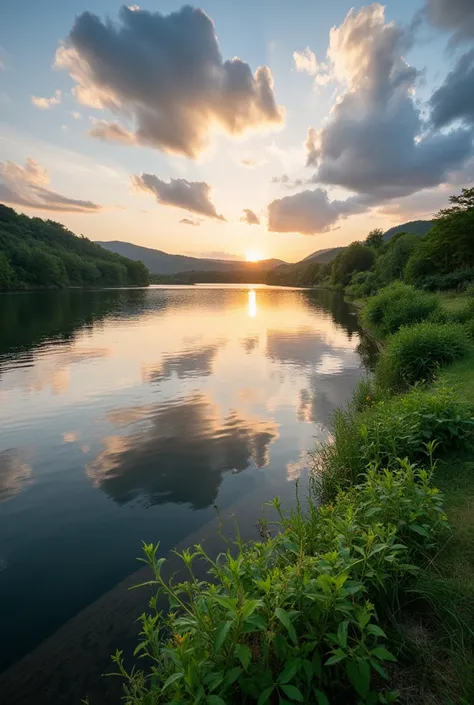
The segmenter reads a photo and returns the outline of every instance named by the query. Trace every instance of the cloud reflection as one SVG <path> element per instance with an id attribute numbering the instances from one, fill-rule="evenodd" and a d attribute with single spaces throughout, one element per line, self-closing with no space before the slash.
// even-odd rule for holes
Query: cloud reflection
<path id="1" fill-rule="evenodd" d="M 9 499 L 20 492 L 27 483 L 31 480 L 32 470 L 30 465 L 26 463 L 21 453 L 18 449 L 8 449 L 0 452 L 0 502 Z"/>
<path id="2" fill-rule="evenodd" d="M 269 446 L 278 437 L 278 426 L 275 422 L 241 418 L 234 410 L 221 419 L 218 407 L 203 394 L 198 393 L 167 403 L 112 411 L 107 419 L 119 427 L 138 424 L 128 435 L 113 434 L 103 439 L 103 449 L 85 469 L 95 484 L 120 505 L 138 499 L 147 504 L 159 504 L 168 502 L 188 503 L 197 510 L 214 504 L 224 472 L 240 472 L 252 465 L 262 469 L 269 463 Z"/>
<path id="3" fill-rule="evenodd" d="M 175 354 L 166 354 L 158 365 L 147 365 L 142 368 L 142 375 L 143 381 L 151 383 L 170 379 L 174 373 L 180 379 L 186 379 L 190 377 L 194 377 L 207 376 L 212 374 L 213 363 L 220 348 L 225 344 L 225 340 L 221 340 L 216 343 L 189 350 Z"/>

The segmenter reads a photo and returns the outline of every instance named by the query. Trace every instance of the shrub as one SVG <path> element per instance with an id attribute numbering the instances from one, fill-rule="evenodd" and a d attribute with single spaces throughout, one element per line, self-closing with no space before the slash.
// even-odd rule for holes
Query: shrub
<path id="1" fill-rule="evenodd" d="M 459 400 L 454 391 L 439 385 L 436 389 L 416 388 L 405 394 L 377 402 L 361 413 L 355 413 L 351 408 L 335 411 L 332 427 L 332 443 L 319 449 L 313 457 L 321 482 L 321 492 L 324 500 L 329 499 L 334 495 L 338 487 L 345 486 L 358 480 L 370 463 L 382 467 L 391 467 L 398 462 L 397 458 L 405 458 L 414 463 L 427 462 L 427 443 L 434 443 L 436 456 L 441 456 L 465 447 L 474 439 L 474 410 L 470 405 Z"/>
<path id="2" fill-rule="evenodd" d="M 431 381 L 440 367 L 447 365 L 464 356 L 469 350 L 471 346 L 467 331 L 460 323 L 441 324 L 429 322 L 425 322 L 416 326 L 410 327 L 403 327 L 388 340 L 386 347 L 379 359 L 376 369 L 376 378 L 379 385 L 391 391 L 399 391 L 417 383 Z"/>
<path id="3" fill-rule="evenodd" d="M 440 312 L 441 306 L 439 299 L 435 295 L 420 291 L 410 286 L 396 282 L 391 285 L 380 290 L 378 294 L 369 299 L 363 311 L 363 319 L 368 327 L 374 328 L 383 336 L 397 331 L 401 326 L 415 324 L 431 318 Z"/>
<path id="4" fill-rule="evenodd" d="M 142 617 L 141 642 L 136 652 L 149 658 L 149 671 L 126 671 L 119 651 L 114 658 L 126 683 L 124 702 L 130 705 L 157 703 L 201 703 L 205 704 L 310 702 L 325 705 L 330 702 L 388 703 L 397 699 L 396 692 L 379 692 L 387 674 L 382 663 L 395 660 L 384 644 L 385 634 L 377 622 L 385 615 L 382 607 L 388 595 L 394 595 L 398 584 L 416 571 L 413 563 L 433 547 L 445 525 L 440 493 L 430 485 L 430 473 L 401 462 L 397 467 L 380 474 L 371 469 L 364 483 L 337 497 L 334 504 L 318 510 L 310 499 L 308 510 L 283 514 L 278 498 L 272 503 L 281 517 L 273 539 L 265 526 L 266 540 L 244 544 L 238 540 L 236 545 L 212 560 L 199 544 L 179 554 L 191 578 L 179 585 L 162 577 L 163 558 L 157 559 L 157 546 L 145 546 L 146 559 L 155 574 L 151 584 L 170 601 L 167 616 L 157 610 L 156 596 L 151 601 L 153 613 Z M 206 562 L 209 580 L 199 581 L 194 574 L 194 562 Z"/>

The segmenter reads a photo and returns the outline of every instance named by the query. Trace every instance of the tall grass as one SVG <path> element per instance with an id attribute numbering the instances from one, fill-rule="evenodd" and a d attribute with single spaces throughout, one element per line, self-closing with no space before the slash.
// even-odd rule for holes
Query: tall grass
<path id="1" fill-rule="evenodd" d="M 436 295 L 420 291 L 411 286 L 397 282 L 380 290 L 378 294 L 368 299 L 362 314 L 363 320 L 368 327 L 374 329 L 379 335 L 384 336 L 396 332 L 402 325 L 410 325 L 430 319 L 441 314 L 441 305 L 439 299 Z"/>

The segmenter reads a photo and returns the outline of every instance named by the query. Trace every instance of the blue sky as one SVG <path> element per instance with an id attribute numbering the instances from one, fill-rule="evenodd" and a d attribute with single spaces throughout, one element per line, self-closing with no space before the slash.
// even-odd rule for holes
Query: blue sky
<path id="1" fill-rule="evenodd" d="M 120 109 L 98 108 L 82 103 L 74 93 L 77 82 L 70 67 L 54 68 L 56 50 L 68 37 L 78 16 L 87 11 L 120 24 L 118 3 L 107 0 L 17 0 L 3 6 L 0 35 L 0 162 L 24 166 L 27 158 L 39 165 L 24 173 L 11 166 L 0 171 L 11 205 L 26 213 L 59 220 L 78 233 L 100 240 L 122 239 L 171 252 L 196 254 L 225 253 L 245 257 L 249 252 L 296 261 L 312 251 L 362 238 L 372 227 L 386 227 L 416 217 L 426 217 L 462 185 L 467 185 L 473 172 L 469 145 L 470 113 L 434 130 L 427 123 L 417 130 L 416 145 L 431 129 L 433 140 L 425 146 L 436 152 L 435 137 L 447 137 L 459 129 L 458 144 L 445 142 L 443 164 L 432 167 L 438 178 L 422 176 L 427 160 L 421 166 L 401 159 L 399 175 L 378 175 L 379 165 L 371 166 L 369 180 L 379 179 L 382 190 L 351 176 L 349 133 L 346 141 L 347 155 L 336 164 L 329 145 L 338 140 L 345 123 L 333 107 L 350 92 L 359 100 L 360 120 L 375 116 L 373 103 L 368 106 L 361 77 L 356 77 L 358 57 L 342 78 L 336 68 L 355 48 L 340 39 L 333 54 L 334 66 L 317 68 L 317 73 L 297 70 L 294 54 L 309 48 L 319 62 L 325 62 L 331 28 L 347 27 L 369 15 L 368 5 L 355 4 L 352 19 L 347 17 L 353 3 L 344 1 L 273 0 L 236 2 L 218 0 L 199 5 L 214 23 L 219 49 L 224 60 L 239 57 L 254 72 L 261 66 L 269 66 L 276 105 L 284 107 L 284 119 L 271 118 L 263 112 L 238 134 L 211 121 L 205 135 L 206 147 L 191 156 L 169 151 L 166 145 L 130 137 L 131 144 L 95 139 L 89 134 L 102 120 L 138 130 L 140 95 L 127 102 L 126 89 L 119 93 Z M 419 71 L 399 102 L 411 101 L 429 122 L 429 100 L 462 54 L 471 51 L 473 36 L 448 49 L 452 28 L 436 26 L 421 15 L 411 40 L 404 41 L 414 20 L 426 1 L 392 0 L 386 3 L 383 23 L 363 31 L 369 52 L 372 31 L 381 33 L 392 23 L 405 32 L 389 58 L 400 72 L 399 60 Z M 42 206 L 28 200 L 32 189 L 23 181 L 31 178 L 44 189 L 71 200 L 71 207 L 49 208 L 55 199 L 49 196 Z M 306 165 L 305 142 L 309 126 L 317 130 L 322 145 L 316 172 Z M 182 2 L 138 2 L 137 14 L 147 10 L 165 15 L 181 10 Z M 188 195 L 177 196 L 178 185 L 170 179 L 185 179 L 190 185 L 191 209 L 182 206 Z M 251 226 L 241 220 L 244 209 L 251 209 L 261 224 Z M 131 186 L 131 176 L 152 175 L 157 182 L 135 181 L 135 190 Z M 317 74 L 331 73 L 327 84 L 314 86 Z M 404 168 L 414 185 L 401 189 Z M 203 199 L 226 219 L 213 218 Z M 35 105 L 32 97 L 51 99 L 57 100 Z M 400 108 L 399 125 L 411 117 Z M 96 208 L 78 206 L 77 201 L 96 204 Z M 148 114 L 158 108 L 156 103 L 147 106 Z M 183 219 L 197 223 L 198 228 L 182 223 Z M 179 91 L 177 87 L 177 114 L 179 118 Z M 10 196 L 20 188 L 21 198 Z M 273 182 L 285 175 L 286 183 Z M 380 34 L 383 48 L 388 41 Z M 375 70 L 373 59 L 367 71 Z M 255 162 L 251 169 L 241 164 Z M 204 182 L 209 188 L 194 187 Z M 292 198 L 308 191 L 304 198 Z"/>

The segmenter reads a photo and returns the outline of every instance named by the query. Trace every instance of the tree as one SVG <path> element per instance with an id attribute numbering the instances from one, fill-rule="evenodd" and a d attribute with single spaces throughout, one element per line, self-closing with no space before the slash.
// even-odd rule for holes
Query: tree
<path id="1" fill-rule="evenodd" d="M 359 272 L 369 270 L 373 266 L 375 259 L 375 255 L 373 249 L 364 245 L 359 242 L 353 242 L 351 245 L 338 254 L 334 261 L 332 266 L 331 283 L 337 286 L 345 286 L 350 283 L 351 275 L 355 272 Z"/>
<path id="2" fill-rule="evenodd" d="M 370 247 L 377 249 L 381 247 L 384 243 L 383 234 L 384 236 L 382 229 L 377 228 L 370 231 L 367 237 L 366 236 L 365 244 Z"/>
<path id="3" fill-rule="evenodd" d="M 12 286 L 14 279 L 14 271 L 10 264 L 10 263 L 6 256 L 0 251 L 0 290 L 8 290 Z"/>
<path id="4" fill-rule="evenodd" d="M 420 242 L 419 236 L 411 233 L 399 233 L 391 240 L 387 244 L 384 252 L 378 258 L 375 264 L 375 269 L 381 284 L 387 284 L 402 277 L 404 269 L 411 255 L 418 246 Z"/>
<path id="5" fill-rule="evenodd" d="M 455 204 L 450 207 L 440 210 L 435 218 L 442 218 L 451 216 L 451 215 L 468 211 L 474 211 L 474 188 L 463 188 L 460 195 L 454 195 L 449 198 L 450 203 Z"/>

